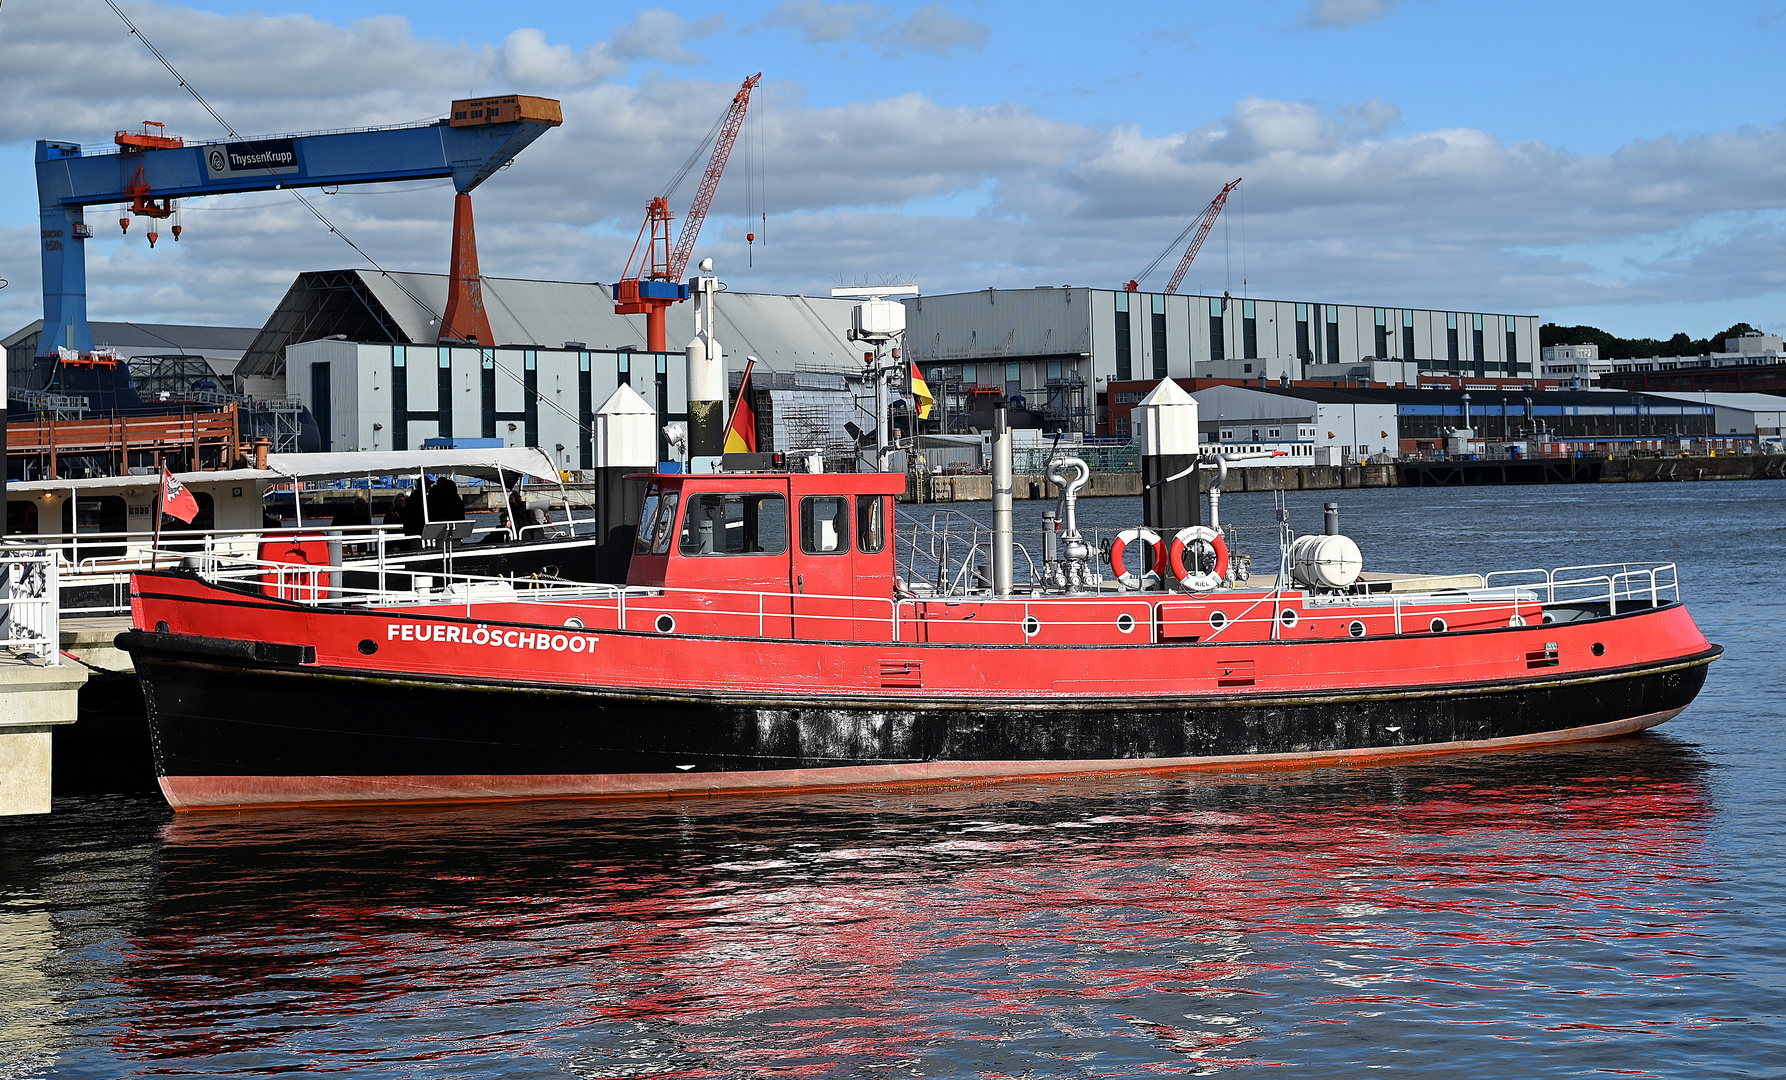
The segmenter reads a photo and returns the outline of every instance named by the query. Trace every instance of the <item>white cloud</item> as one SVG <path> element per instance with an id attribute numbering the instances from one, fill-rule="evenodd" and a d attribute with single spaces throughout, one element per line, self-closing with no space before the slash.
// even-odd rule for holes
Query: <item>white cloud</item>
<path id="1" fill-rule="evenodd" d="M 650 9 L 640 13 L 632 22 L 614 27 L 610 32 L 609 47 L 613 55 L 624 60 L 654 60 L 685 65 L 701 63 L 702 57 L 683 46 L 683 41 L 711 35 L 723 25 L 724 16 L 714 15 L 689 23 L 674 13 L 661 9 Z"/>
<path id="2" fill-rule="evenodd" d="M 983 51 L 990 41 L 990 30 L 984 23 L 950 12 L 943 4 L 935 3 L 922 7 L 903 20 L 889 7 L 858 0 L 831 3 L 824 0 L 783 0 L 760 24 L 766 27 L 789 27 L 799 29 L 808 43 L 826 43 L 856 39 L 892 57 L 913 52 L 930 52 L 944 57 L 956 50 Z"/>
<path id="3" fill-rule="evenodd" d="M 1312 0 L 1301 15 L 1301 22 L 1305 27 L 1320 28 L 1345 27 L 1357 25 L 1383 17 L 1395 6 L 1398 0 Z"/>

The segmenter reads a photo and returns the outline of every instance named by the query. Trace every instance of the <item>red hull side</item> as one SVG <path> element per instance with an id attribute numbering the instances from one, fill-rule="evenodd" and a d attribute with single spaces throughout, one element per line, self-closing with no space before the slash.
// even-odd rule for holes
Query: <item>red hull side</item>
<path id="1" fill-rule="evenodd" d="M 573 603 L 502 603 L 379 609 L 319 609 L 208 585 L 187 575 L 138 574 L 132 603 L 136 625 L 177 634 L 312 646 L 317 667 L 377 675 L 452 678 L 494 677 L 548 687 L 666 693 L 693 697 L 750 695 L 802 701 L 965 703 L 992 702 L 1047 708 L 1058 702 L 1105 698 L 1172 700 L 1216 695 L 1269 697 L 1346 690 L 1357 694 L 1394 693 L 1413 687 L 1466 687 L 1539 677 L 1576 677 L 1651 665 L 1703 654 L 1712 647 L 1679 604 L 1607 618 L 1460 632 L 1389 634 L 1319 640 L 1149 643 L 1139 630 L 1134 644 L 942 644 L 899 641 L 813 641 L 748 637 L 714 637 L 565 627 L 573 616 L 595 627 L 596 614 Z"/>

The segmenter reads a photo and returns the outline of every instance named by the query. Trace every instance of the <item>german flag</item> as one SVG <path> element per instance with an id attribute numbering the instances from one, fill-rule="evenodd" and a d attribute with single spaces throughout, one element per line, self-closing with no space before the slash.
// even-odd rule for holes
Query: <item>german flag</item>
<path id="1" fill-rule="evenodd" d="M 757 419 L 754 407 L 751 380 L 751 375 L 756 361 L 754 357 L 749 359 L 732 411 L 726 434 L 723 448 L 725 453 L 755 453 L 757 448 Z"/>
<path id="2" fill-rule="evenodd" d="M 927 419 L 934 405 L 934 400 L 933 396 L 914 361 L 910 368 L 910 390 L 917 403 L 917 411 L 920 419 Z"/>

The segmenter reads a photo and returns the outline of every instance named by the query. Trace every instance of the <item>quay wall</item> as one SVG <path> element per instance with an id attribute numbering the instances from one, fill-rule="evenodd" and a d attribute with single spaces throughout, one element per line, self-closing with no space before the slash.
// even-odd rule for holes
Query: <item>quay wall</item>
<path id="1" fill-rule="evenodd" d="M 1313 491 L 1412 486 L 1475 486 L 1542 483 L 1674 482 L 1761 479 L 1786 479 L 1786 455 L 1687 458 L 1531 459 L 1523 461 L 1466 461 L 1443 463 L 1439 468 L 1423 463 L 1238 467 L 1230 469 L 1224 491 L 1228 493 L 1268 491 Z M 908 479 L 907 502 L 991 501 L 991 479 L 985 475 L 915 476 Z M 1141 485 L 1139 472 L 1105 473 L 1094 473 L 1083 494 L 1090 496 L 1140 496 Z M 1030 498 L 1057 499 L 1056 488 L 1039 475 L 1018 475 L 1014 479 L 1014 497 L 1018 502 Z"/>
<path id="2" fill-rule="evenodd" d="M 1570 459 L 1529 459 L 1525 461 L 1463 461 L 1434 464 L 1422 463 L 1231 467 L 1225 492 L 1309 491 L 1418 486 L 1412 470 L 1424 472 L 1433 486 L 1467 486 L 1527 483 L 1664 482 L 1761 479 L 1786 479 L 1786 455 L 1677 458 L 1641 458 L 1577 459 L 1572 469 Z M 909 476 L 905 502 L 991 501 L 990 475 Z M 1083 494 L 1090 496 L 1140 496 L 1140 472 L 1095 472 Z M 1014 499 L 1056 499 L 1058 491 L 1039 474 L 1017 474 L 1014 478 Z M 586 508 L 595 505 L 594 484 L 568 483 L 565 489 L 573 506 Z M 465 500 L 468 510 L 493 511 L 501 501 L 500 497 L 472 491 Z M 528 495 L 556 499 L 555 488 L 529 486 Z"/>
<path id="3" fill-rule="evenodd" d="M 1231 468 L 1223 491 L 1228 492 L 1291 490 L 1336 490 L 1350 488 L 1398 486 L 1393 465 L 1352 465 L 1348 466 L 1318 466 Z M 991 477 L 987 475 L 910 476 L 905 502 L 975 502 L 991 500 Z M 1094 472 L 1087 486 L 1080 492 L 1082 496 L 1140 496 L 1142 492 L 1141 474 L 1137 472 Z M 1013 491 L 1015 500 L 1058 498 L 1058 489 L 1039 474 L 1019 474 L 1014 477 Z"/>

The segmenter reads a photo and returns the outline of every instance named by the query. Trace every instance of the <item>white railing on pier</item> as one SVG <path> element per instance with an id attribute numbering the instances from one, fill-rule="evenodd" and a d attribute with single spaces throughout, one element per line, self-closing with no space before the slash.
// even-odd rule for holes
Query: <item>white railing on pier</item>
<path id="1" fill-rule="evenodd" d="M 43 658 L 50 665 L 59 664 L 60 650 L 59 617 L 59 567 L 55 552 L 0 543 L 0 607 L 0 647 L 17 652 L 28 652 Z"/>

